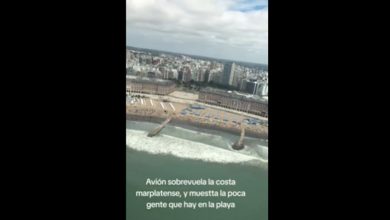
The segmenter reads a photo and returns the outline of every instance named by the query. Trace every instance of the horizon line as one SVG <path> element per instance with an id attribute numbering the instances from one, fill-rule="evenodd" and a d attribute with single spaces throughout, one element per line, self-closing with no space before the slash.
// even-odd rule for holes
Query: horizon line
<path id="1" fill-rule="evenodd" d="M 207 58 L 211 59 L 220 60 L 230 61 L 237 62 L 246 63 L 251 64 L 264 65 L 268 67 L 268 64 L 252 62 L 239 60 L 235 60 L 220 58 L 212 57 L 201 55 L 192 54 L 188 54 L 180 52 L 176 52 L 172 51 L 163 50 L 148 48 L 134 46 L 128 45 L 126 43 L 126 48 L 128 47 L 132 47 L 142 49 L 152 50 L 164 52 L 173 53 L 175 53 L 190 56 L 195 56 Z"/>

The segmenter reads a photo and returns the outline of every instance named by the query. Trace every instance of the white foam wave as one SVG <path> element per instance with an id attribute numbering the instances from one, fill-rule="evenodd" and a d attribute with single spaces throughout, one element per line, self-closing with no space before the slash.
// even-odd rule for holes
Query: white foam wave
<path id="1" fill-rule="evenodd" d="M 202 132 L 197 131 L 184 128 L 176 126 L 172 127 L 177 130 L 187 132 L 187 133 L 198 134 Z M 201 134 L 208 135 L 207 133 L 203 133 Z"/>
<path id="2" fill-rule="evenodd" d="M 167 154 L 182 158 L 189 159 L 200 160 L 209 162 L 226 163 L 247 163 L 266 164 L 268 161 L 258 157 L 239 153 L 230 150 L 224 149 L 201 143 L 165 135 L 158 135 L 152 138 L 147 137 L 147 132 L 127 129 L 127 138 L 126 142 L 127 146 L 134 150 L 147 152 L 153 154 Z"/>
<path id="3" fill-rule="evenodd" d="M 268 159 L 268 147 L 260 145 L 257 145 L 257 146 L 259 150 L 259 152 L 262 157 L 263 158 Z"/>
<path id="4" fill-rule="evenodd" d="M 204 132 L 200 131 L 193 130 L 185 128 L 179 127 L 180 126 L 175 126 L 172 128 L 180 132 L 184 132 L 189 134 L 193 134 L 201 137 L 207 139 L 214 139 L 223 140 L 223 137 L 214 135 L 214 134 Z"/>

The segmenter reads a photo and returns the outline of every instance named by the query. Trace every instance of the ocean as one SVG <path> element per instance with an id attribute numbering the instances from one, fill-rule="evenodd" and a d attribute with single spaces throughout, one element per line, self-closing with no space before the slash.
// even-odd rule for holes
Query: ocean
<path id="1" fill-rule="evenodd" d="M 239 136 L 223 132 L 197 128 L 189 126 L 182 127 L 167 125 L 157 136 L 150 138 L 146 137 L 147 133 L 159 124 L 144 122 L 126 121 L 126 128 L 126 212 L 126 220 L 134 220 L 177 220 L 209 220 L 216 220 L 220 219 L 227 220 L 233 219 L 252 220 L 268 220 L 268 144 L 266 140 L 254 138 L 245 138 L 245 148 L 240 151 L 231 150 L 231 144 L 238 140 Z M 245 192 L 245 197 L 206 197 L 178 198 L 155 198 L 135 197 L 135 191 L 156 190 L 200 191 L 213 190 L 236 191 Z M 192 179 L 235 180 L 236 186 L 146 186 L 145 183 L 148 178 L 153 179 Z M 226 208 L 212 209 L 208 208 L 186 209 L 146 209 L 146 202 L 161 202 L 210 202 L 218 203 L 222 201 L 230 204 L 234 202 L 234 208 Z"/>

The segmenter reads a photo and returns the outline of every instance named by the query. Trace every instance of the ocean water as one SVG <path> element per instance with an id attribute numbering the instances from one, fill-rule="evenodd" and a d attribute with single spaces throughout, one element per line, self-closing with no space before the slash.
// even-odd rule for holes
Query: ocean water
<path id="1" fill-rule="evenodd" d="M 251 138 L 245 138 L 245 148 L 240 151 L 232 150 L 231 145 L 240 137 L 228 133 L 191 127 L 180 127 L 168 125 L 162 130 L 160 134 L 152 138 L 146 137 L 148 131 L 154 128 L 158 124 L 143 122 L 127 121 L 126 126 L 127 139 L 126 168 L 126 220 L 134 219 L 161 220 L 169 219 L 176 220 L 196 220 L 201 219 L 205 220 L 232 219 L 254 220 L 260 219 L 264 220 L 268 219 L 268 148 L 266 140 Z M 229 191 L 245 191 L 246 197 L 222 198 L 204 197 L 180 199 L 155 198 L 151 199 L 136 197 L 134 193 L 138 190 L 177 190 L 181 191 L 192 190 L 221 190 Z M 145 186 L 146 178 L 177 179 L 236 179 L 236 186 Z M 235 209 L 174 209 L 156 209 L 146 210 L 145 202 L 171 202 L 183 200 L 187 202 L 235 202 Z"/>

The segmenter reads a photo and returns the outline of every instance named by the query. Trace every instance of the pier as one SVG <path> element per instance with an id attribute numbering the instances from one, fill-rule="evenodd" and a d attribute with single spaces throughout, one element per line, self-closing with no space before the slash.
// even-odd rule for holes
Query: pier
<path id="1" fill-rule="evenodd" d="M 244 145 L 243 141 L 245 136 L 245 127 L 243 126 L 241 126 L 241 132 L 240 139 L 236 142 L 234 143 L 232 147 L 234 148 L 232 149 L 238 150 L 243 149 L 245 145 Z"/>
<path id="2" fill-rule="evenodd" d="M 162 123 L 157 127 L 156 128 L 149 132 L 147 136 L 150 137 L 152 137 L 158 134 L 165 126 L 167 124 L 171 121 L 172 117 L 171 115 L 170 117 L 169 117 Z"/>

